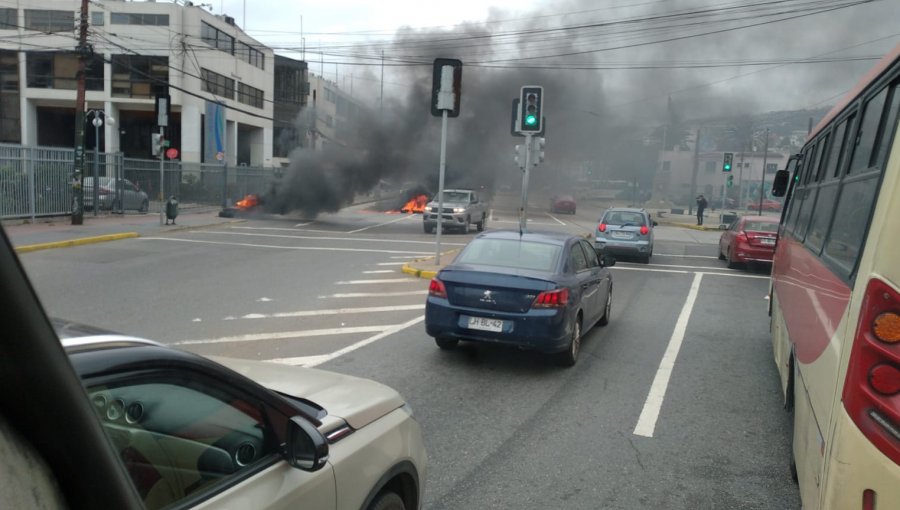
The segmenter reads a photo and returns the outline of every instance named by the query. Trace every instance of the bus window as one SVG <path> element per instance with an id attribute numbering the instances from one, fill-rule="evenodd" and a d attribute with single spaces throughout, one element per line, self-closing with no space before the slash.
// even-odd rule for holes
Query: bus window
<path id="1" fill-rule="evenodd" d="M 885 103 L 888 91 L 886 87 L 866 103 L 860 126 L 859 132 L 857 136 L 857 141 L 848 175 L 855 175 L 871 167 L 869 164 L 874 152 L 873 150 Z"/>
<path id="2" fill-rule="evenodd" d="M 833 148 L 831 152 L 827 163 L 826 180 L 835 179 L 839 177 L 839 169 L 843 166 L 839 164 L 843 159 L 847 152 L 847 137 L 849 133 L 848 126 L 851 126 L 855 116 L 849 116 L 835 129 Z"/>
<path id="3" fill-rule="evenodd" d="M 804 199 L 797 216 L 797 222 L 794 228 L 794 235 L 797 240 L 803 242 L 810 220 L 818 191 L 818 187 L 808 187 L 803 190 Z"/>
<path id="4" fill-rule="evenodd" d="M 830 134 L 826 134 L 819 143 L 821 150 L 818 151 L 817 160 L 813 168 L 812 173 L 815 182 L 821 182 L 824 178 L 824 172 L 826 156 L 830 151 L 830 138 L 831 140 Z"/>
<path id="5" fill-rule="evenodd" d="M 849 277 L 855 267 L 866 231 L 869 216 L 874 206 L 876 192 L 879 179 L 877 174 L 873 174 L 863 179 L 844 183 L 841 188 L 838 204 L 835 210 L 833 223 L 824 252 L 827 257 L 838 265 L 844 277 Z"/>
<path id="6" fill-rule="evenodd" d="M 838 188 L 837 182 L 822 186 L 819 190 L 817 201 L 812 214 L 812 221 L 810 225 L 806 240 L 806 245 L 817 255 L 821 252 L 827 230 L 831 222 L 833 212 Z"/>
<path id="7" fill-rule="evenodd" d="M 881 168 L 884 164 L 897 124 L 898 110 L 900 107 L 900 85 L 896 84 L 891 88 L 891 98 L 888 103 L 889 105 L 877 139 L 874 146 L 872 157 L 870 161 L 870 167 L 876 167 Z"/>

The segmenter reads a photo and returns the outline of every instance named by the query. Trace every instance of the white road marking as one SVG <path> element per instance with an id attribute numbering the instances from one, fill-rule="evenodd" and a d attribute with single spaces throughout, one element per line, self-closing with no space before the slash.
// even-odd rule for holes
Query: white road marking
<path id="1" fill-rule="evenodd" d="M 407 264 L 404 262 L 381 262 L 383 263 L 378 263 L 375 265 L 380 266 L 394 266 Z"/>
<path id="2" fill-rule="evenodd" d="M 414 304 L 412 305 L 400 305 L 373 307 L 346 308 L 319 310 L 310 310 L 264 314 L 248 314 L 240 317 L 237 319 L 255 319 L 306 317 L 324 315 L 349 315 L 363 313 L 372 313 L 397 311 L 418 310 L 424 309 L 425 304 Z M 222 320 L 235 320 L 233 316 Z"/>
<path id="3" fill-rule="evenodd" d="M 227 235 L 249 236 L 279 238 L 296 239 L 315 240 L 339 241 L 356 243 L 361 242 L 381 242 L 395 244 L 401 243 L 404 244 L 421 244 L 434 246 L 436 242 L 430 241 L 400 240 L 394 239 L 361 238 L 351 237 L 300 236 L 296 235 L 286 235 L 220 231 L 197 230 L 196 233 Z M 465 246 L 465 243 L 441 243 L 457 246 Z"/>
<path id="4" fill-rule="evenodd" d="M 633 434 L 648 437 L 653 437 L 656 424 L 672 373 L 676 359 L 685 336 L 686 330 L 691 313 L 698 294 L 703 274 L 696 273 L 684 305 L 676 322 L 674 330 L 653 381 L 648 395 Z"/>
<path id="5" fill-rule="evenodd" d="M 410 259 L 419 256 L 428 255 L 432 252 L 418 252 L 387 250 L 356 248 L 316 247 L 284 246 L 246 243 L 238 243 L 189 239 L 158 237 L 139 237 L 138 239 L 146 241 L 153 240 L 219 245 L 238 246 L 257 248 L 267 248 L 288 250 L 313 251 L 357 252 L 370 253 L 407 254 L 400 258 Z"/>
<path id="6" fill-rule="evenodd" d="M 653 256 L 671 257 L 682 258 L 693 258 L 714 259 L 718 259 L 718 257 L 714 256 L 690 255 L 666 254 L 654 253 Z"/>
<path id="7" fill-rule="evenodd" d="M 304 223 L 299 223 L 294 225 L 295 229 L 297 227 L 303 227 L 309 225 L 314 222 L 308 222 Z"/>
<path id="8" fill-rule="evenodd" d="M 202 322 L 202 319 L 200 318 L 195 318 L 191 321 L 194 322 Z"/>
<path id="9" fill-rule="evenodd" d="M 391 297 L 402 296 L 421 295 L 425 295 L 429 292 L 426 290 L 417 290 L 415 291 L 392 292 L 370 293 L 340 293 L 329 295 L 318 296 L 318 299 L 341 298 L 377 297 Z"/>
<path id="10" fill-rule="evenodd" d="M 367 326 L 335 328 L 280 332 L 239 335 L 210 339 L 175 341 L 173 345 L 194 345 L 228 343 L 238 343 L 308 337 L 363 333 L 382 332 L 396 325 L 383 325 L 381 326 Z"/>
<path id="11" fill-rule="evenodd" d="M 559 223 L 561 225 L 565 226 L 566 224 L 562 221 L 557 218 L 551 214 L 549 213 L 544 213 L 552 219 Z"/>
<path id="12" fill-rule="evenodd" d="M 255 230 L 283 231 L 296 232 L 306 232 L 325 233 L 332 234 L 341 233 L 341 232 L 332 230 L 312 229 L 291 228 L 279 227 L 261 227 L 239 226 L 231 226 L 230 229 Z"/>
<path id="13" fill-rule="evenodd" d="M 256 300 L 258 302 L 269 302 L 273 301 L 273 299 L 265 297 L 262 297 Z"/>
<path id="14" fill-rule="evenodd" d="M 403 259 L 410 260 L 416 257 L 411 255 L 410 255 L 408 256 L 392 256 L 389 258 L 394 259 Z M 431 254 L 431 252 L 427 253 L 430 254 Z M 387 252 L 385 253 L 389 253 L 391 252 Z"/>
<path id="15" fill-rule="evenodd" d="M 417 283 L 422 280 L 411 278 L 396 278 L 394 279 L 372 279 L 360 280 L 338 281 L 335 283 L 339 285 L 372 284 L 393 283 Z"/>
<path id="16" fill-rule="evenodd" d="M 317 366 L 368 345 L 393 334 L 415 325 L 424 320 L 424 316 L 420 316 L 405 323 L 393 326 L 380 333 L 326 355 L 321 355 L 301 357 L 272 359 L 268 361 L 291 365 L 300 365 L 308 367 L 312 367 Z"/>
<path id="17" fill-rule="evenodd" d="M 554 225 L 553 223 L 539 222 L 528 219 L 528 224 L 539 225 Z M 493 220 L 493 222 L 498 223 L 502 223 L 519 224 L 519 221 L 505 220 Z"/>
<path id="18" fill-rule="evenodd" d="M 686 274 L 690 273 L 689 271 L 681 270 L 652 269 L 651 268 L 635 267 L 621 266 L 618 264 L 610 269 L 617 270 L 645 271 L 648 272 L 660 272 L 671 273 Z"/>
<path id="19" fill-rule="evenodd" d="M 769 279 L 768 276 L 735 273 L 723 272 L 701 271 L 692 271 L 672 269 L 657 269 L 644 267 L 647 265 L 626 266 L 622 266 L 618 265 L 610 268 L 616 270 L 641 271 L 650 272 L 657 272 L 683 274 L 699 274 L 720 276 L 759 279 Z"/>
<path id="20" fill-rule="evenodd" d="M 374 270 L 362 271 L 362 274 L 380 274 L 391 273 L 395 273 L 395 271 L 393 270 L 387 269 L 389 270 Z"/>
<path id="21" fill-rule="evenodd" d="M 732 269 L 728 269 L 724 267 L 698 266 L 667 264 L 642 264 L 623 262 L 625 264 L 636 267 L 644 266 L 670 268 L 681 268 L 692 269 L 700 271 L 705 270 L 728 272 L 738 272 L 738 270 Z"/>
<path id="22" fill-rule="evenodd" d="M 413 217 L 419 217 L 414 215 L 408 215 L 403 217 L 390 221 L 378 224 L 347 232 L 349 234 L 361 232 L 369 229 L 387 225 L 401 221 L 403 221 Z"/>

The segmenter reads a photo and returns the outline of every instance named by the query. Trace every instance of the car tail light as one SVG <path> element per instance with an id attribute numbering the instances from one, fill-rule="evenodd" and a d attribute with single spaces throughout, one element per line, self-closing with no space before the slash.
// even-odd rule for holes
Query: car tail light
<path id="1" fill-rule="evenodd" d="M 748 244 L 749 242 L 749 238 L 745 231 L 741 231 L 736 235 L 735 240 L 736 242 L 741 243 Z"/>
<path id="2" fill-rule="evenodd" d="M 445 286 L 443 282 L 436 278 L 433 278 L 430 283 L 429 290 L 429 295 L 442 298 L 447 298 L 447 294 Z"/>
<path id="3" fill-rule="evenodd" d="M 567 288 L 563 288 L 552 291 L 541 292 L 536 298 L 532 306 L 534 308 L 558 308 L 565 307 L 568 301 L 569 292 Z"/>
<path id="4" fill-rule="evenodd" d="M 600 223 L 598 226 L 599 233 L 600 232 L 606 232 L 607 226 L 605 223 Z"/>
<path id="5" fill-rule="evenodd" d="M 647 235 L 649 232 L 649 228 L 645 225 L 644 225 L 640 227 L 640 231 L 641 235 Z"/>
<path id="6" fill-rule="evenodd" d="M 842 395 L 844 406 L 852 420 L 875 447 L 894 462 L 900 465 L 900 293 L 881 280 L 872 278 L 868 284 L 861 305 L 860 317 L 854 339 Z"/>

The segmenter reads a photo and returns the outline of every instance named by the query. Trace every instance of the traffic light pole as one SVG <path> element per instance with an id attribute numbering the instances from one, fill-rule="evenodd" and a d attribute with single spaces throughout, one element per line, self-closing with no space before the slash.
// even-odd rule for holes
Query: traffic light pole
<path id="1" fill-rule="evenodd" d="M 533 135 L 529 133 L 525 135 L 525 164 L 522 188 L 522 202 L 520 210 L 520 234 L 527 232 L 527 209 L 528 195 L 529 177 L 531 165 Z"/>
<path id="2" fill-rule="evenodd" d="M 436 250 L 435 265 L 440 265 L 441 249 L 441 243 L 443 216 L 443 194 L 445 177 L 446 163 L 446 150 L 448 117 L 448 110 L 444 109 L 442 112 L 442 125 L 439 170 L 437 227 L 436 240 Z"/>
<path id="3" fill-rule="evenodd" d="M 160 140 L 159 156 L 160 160 L 160 184 L 159 188 L 160 200 L 160 225 L 164 225 L 164 204 L 165 200 L 164 187 L 164 168 L 165 156 L 163 139 L 164 141 L 164 126 L 159 126 Z"/>

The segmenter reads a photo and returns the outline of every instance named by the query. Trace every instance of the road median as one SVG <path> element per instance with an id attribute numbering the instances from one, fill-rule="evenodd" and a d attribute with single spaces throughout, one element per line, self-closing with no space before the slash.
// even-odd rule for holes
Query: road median
<path id="1" fill-rule="evenodd" d="M 137 232 L 125 232 L 119 233 L 87 237 L 58 241 L 26 245 L 15 247 L 16 253 L 25 253 L 42 250 L 70 247 L 85 245 L 131 238 L 136 238 L 141 235 Z"/>

